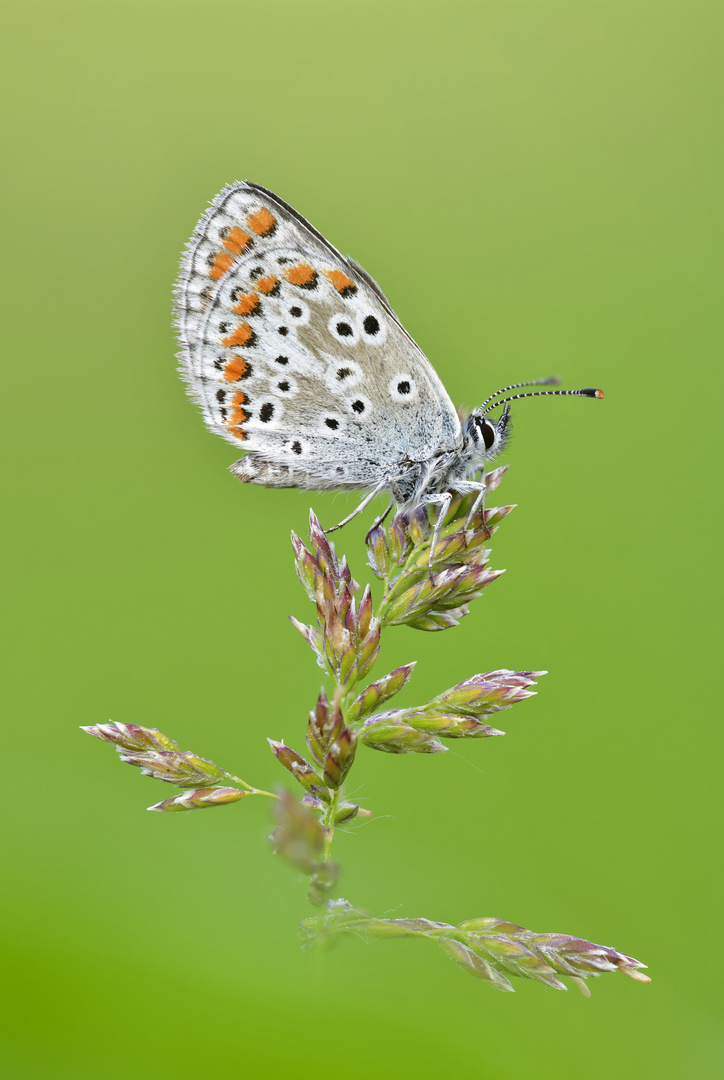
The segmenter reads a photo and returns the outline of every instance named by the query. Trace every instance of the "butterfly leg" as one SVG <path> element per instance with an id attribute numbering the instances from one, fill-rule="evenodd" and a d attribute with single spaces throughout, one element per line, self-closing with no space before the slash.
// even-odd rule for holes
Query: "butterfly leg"
<path id="1" fill-rule="evenodd" d="M 432 578 L 432 569 L 435 551 L 441 529 L 452 499 L 452 493 L 447 491 L 437 494 L 424 496 L 423 502 L 430 504 L 436 504 L 440 507 L 433 530 L 428 565 L 429 574 Z"/>
<path id="2" fill-rule="evenodd" d="M 386 477 L 375 486 L 363 499 L 354 510 L 353 512 L 337 524 L 325 530 L 326 534 L 336 531 L 351 521 L 366 508 L 373 499 L 387 487 L 391 487 L 394 482 L 394 478 Z M 388 513 L 390 508 L 388 508 L 383 517 Z"/>
<path id="3" fill-rule="evenodd" d="M 391 500 L 383 514 L 379 515 L 375 520 L 365 536 L 365 543 L 368 543 L 371 533 L 377 528 L 382 525 L 395 505 L 395 501 Z"/>
<path id="4" fill-rule="evenodd" d="M 479 509 L 482 511 L 484 525 L 484 517 L 486 489 L 485 478 L 484 468 L 480 480 L 480 488 L 476 498 L 473 503 L 465 523 L 466 532 L 471 526 L 472 521 Z"/>
<path id="5" fill-rule="evenodd" d="M 477 495 L 467 516 L 464 528 L 466 532 L 470 529 L 472 521 L 481 506 L 484 514 L 484 505 L 486 493 L 485 472 L 483 467 L 479 481 L 462 481 L 454 485 L 454 490 L 460 494 L 465 495 L 477 491 Z"/>

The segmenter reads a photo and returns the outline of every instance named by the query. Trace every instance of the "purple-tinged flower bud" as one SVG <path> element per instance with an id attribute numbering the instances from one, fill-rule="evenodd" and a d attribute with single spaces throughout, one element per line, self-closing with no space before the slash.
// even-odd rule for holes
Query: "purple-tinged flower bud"
<path id="1" fill-rule="evenodd" d="M 485 480 L 486 495 L 492 493 L 499 485 L 510 466 L 506 464 L 486 473 Z"/>
<path id="2" fill-rule="evenodd" d="M 229 787 L 190 789 L 175 797 L 164 800 L 147 808 L 149 811 L 170 812 L 179 812 L 225 805 L 241 800 L 252 793 Z"/>
<path id="3" fill-rule="evenodd" d="M 316 593 L 316 581 L 321 572 L 316 561 L 298 536 L 293 531 L 291 537 L 295 560 L 295 568 L 300 581 L 305 589 L 310 600 L 314 600 Z"/>
<path id="4" fill-rule="evenodd" d="M 491 533 L 495 531 L 500 522 L 506 517 L 515 509 L 517 504 L 510 504 L 500 507 L 495 507 L 485 510 L 485 526 Z"/>
<path id="5" fill-rule="evenodd" d="M 326 809 L 325 803 L 320 799 L 306 793 L 302 798 L 302 805 L 311 810 L 323 813 Z"/>
<path id="6" fill-rule="evenodd" d="M 339 620 L 344 624 L 346 629 L 353 633 L 356 626 L 356 607 L 352 590 L 347 585 L 343 584 L 333 593 L 333 603 L 338 615 Z"/>
<path id="7" fill-rule="evenodd" d="M 122 761 L 141 768 L 142 773 L 163 781 L 175 784 L 180 787 L 193 787 L 204 786 L 204 782 L 222 780 L 227 774 L 212 762 L 202 758 L 190 752 L 166 751 L 149 751 L 145 753 L 124 753 L 120 755 Z"/>
<path id="8" fill-rule="evenodd" d="M 372 749 L 395 754 L 414 753 L 436 753 L 443 752 L 447 749 L 441 742 L 425 732 L 419 731 L 395 718 L 390 719 L 388 715 L 382 713 L 380 719 L 374 716 L 364 722 L 359 732 L 359 739 Z"/>
<path id="9" fill-rule="evenodd" d="M 118 750 L 124 749 L 130 751 L 159 750 L 179 750 L 178 744 L 155 728 L 148 728 L 137 725 L 108 722 L 110 723 L 90 726 L 82 726 L 82 730 L 104 741 L 114 744 Z"/>
<path id="10" fill-rule="evenodd" d="M 388 532 L 388 543 L 389 561 L 392 566 L 400 566 L 404 560 L 409 544 L 404 530 L 401 523 L 404 515 L 399 515 L 393 521 L 389 527 Z"/>
<path id="11" fill-rule="evenodd" d="M 344 616 L 335 602 L 336 598 L 325 596 L 323 604 L 318 601 L 318 611 L 319 623 L 323 630 L 323 647 L 328 667 L 333 674 L 338 675 L 342 657 L 353 644 L 353 632 L 345 627 L 343 620 Z"/>
<path id="12" fill-rule="evenodd" d="M 342 560 L 339 567 L 339 580 L 353 593 L 359 591 L 360 586 L 352 577 L 350 568 L 347 563 L 346 555 L 342 557 Z"/>
<path id="13" fill-rule="evenodd" d="M 417 713 L 411 710 L 400 710 L 400 719 L 416 729 L 443 738 L 481 738 L 501 736 L 506 733 L 488 725 L 483 724 L 472 716 L 467 716 L 434 712 L 421 712 Z"/>
<path id="14" fill-rule="evenodd" d="M 307 744 L 314 760 L 323 766 L 330 747 L 344 728 L 343 718 L 338 705 L 333 705 L 331 710 L 323 687 L 314 711 L 310 712 L 307 736 Z"/>
<path id="15" fill-rule="evenodd" d="M 343 727 L 330 746 L 325 761 L 324 780 L 329 787 L 337 789 L 341 786 L 353 762 L 356 750 L 357 736 L 351 729 Z"/>
<path id="16" fill-rule="evenodd" d="M 547 672 L 514 672 L 506 670 L 500 670 L 475 675 L 440 694 L 425 706 L 428 711 L 457 712 L 465 715 L 477 717 L 502 710 L 521 700 L 536 694 L 527 688 L 535 684 L 536 679 Z"/>
<path id="17" fill-rule="evenodd" d="M 355 647 L 350 645 L 339 659 L 336 671 L 338 682 L 345 690 L 357 681 L 357 657 Z"/>
<path id="18" fill-rule="evenodd" d="M 373 615 L 373 604 L 371 594 L 370 586 L 366 585 L 359 602 L 359 612 L 358 619 L 359 635 L 363 638 L 367 636 L 370 631 Z"/>
<path id="19" fill-rule="evenodd" d="M 384 578 L 389 571 L 390 563 L 385 530 L 382 526 L 377 526 L 370 533 L 367 539 L 368 553 L 368 564 L 377 578 Z"/>
<path id="20" fill-rule="evenodd" d="M 432 588 L 431 574 L 426 552 L 423 551 L 418 561 L 419 565 L 412 563 L 397 578 L 386 593 L 386 607 L 390 607 L 394 601 L 409 593 L 412 588 L 424 582 L 428 582 L 428 587 Z"/>
<path id="21" fill-rule="evenodd" d="M 470 613 L 467 606 L 444 611 L 428 611 L 417 619 L 411 621 L 405 624 L 414 629 L 430 632 L 448 629 L 458 625 L 461 618 Z"/>
<path id="22" fill-rule="evenodd" d="M 456 925 L 458 929 L 466 931 L 477 931 L 504 934 L 514 934 L 525 933 L 524 928 L 516 924 L 494 917 L 480 917 L 466 920 Z"/>
<path id="23" fill-rule="evenodd" d="M 355 700 L 347 711 L 348 722 L 355 722 L 363 719 L 385 702 L 389 700 L 401 690 L 409 679 L 417 662 L 413 662 L 396 669 L 381 679 L 369 684 L 365 689 Z"/>
<path id="24" fill-rule="evenodd" d="M 328 634 L 329 630 L 328 623 L 333 618 L 336 613 L 335 602 L 335 593 L 332 581 L 328 576 L 321 576 L 317 578 L 316 587 L 316 594 L 315 598 L 317 611 L 318 624 L 321 630 Z"/>
<path id="25" fill-rule="evenodd" d="M 452 608 L 457 609 L 468 604 L 479 595 L 484 588 L 504 572 L 488 570 L 481 567 L 460 567 L 445 569 L 431 578 L 427 577 L 386 605 L 383 617 L 385 624 L 396 625 L 415 622 L 422 616 L 433 610 L 437 611 Z"/>
<path id="26" fill-rule="evenodd" d="M 308 762 L 295 751 L 281 742 L 267 739 L 272 751 L 281 763 L 304 788 L 310 794 L 328 802 L 329 796 L 322 779 Z"/>
<path id="27" fill-rule="evenodd" d="M 362 642 L 358 650 L 358 663 L 357 680 L 363 679 L 368 675 L 377 659 L 379 653 L 381 632 L 381 624 L 377 619 L 373 619 L 368 634 Z"/>
<path id="28" fill-rule="evenodd" d="M 339 574 L 334 546 L 327 538 L 314 512 L 310 510 L 309 525 L 310 537 L 314 556 L 323 574 L 330 574 L 336 578 Z"/>
<path id="29" fill-rule="evenodd" d="M 485 980 L 499 990 L 513 992 L 514 988 L 506 977 L 485 960 L 459 941 L 446 938 L 439 938 L 439 944 L 462 968 L 478 978 Z"/>
<path id="30" fill-rule="evenodd" d="M 357 637 L 357 609 L 354 600 L 350 596 L 350 603 L 347 602 L 348 593 L 344 597 L 340 596 L 340 600 L 338 608 L 339 617 L 348 633 L 353 640 Z"/>
<path id="31" fill-rule="evenodd" d="M 341 824 L 351 820 L 358 816 L 371 817 L 372 813 L 368 810 L 362 808 L 355 804 L 347 802 L 343 802 L 338 804 L 337 810 L 334 819 L 334 824 Z"/>
<path id="32" fill-rule="evenodd" d="M 470 545 L 466 541 L 465 533 L 461 530 L 451 535 L 441 538 L 435 546 L 432 556 L 432 561 L 435 566 L 439 566 L 447 562 L 460 561 L 466 557 L 470 557 Z M 414 564 L 420 569 L 424 569 L 429 565 L 430 557 L 429 548 L 420 552 Z"/>
<path id="33" fill-rule="evenodd" d="M 431 527 L 429 517 L 428 503 L 421 503 L 414 507 L 409 513 L 409 519 L 407 527 L 407 532 L 412 541 L 416 545 L 422 545 L 431 537 Z"/>
<path id="34" fill-rule="evenodd" d="M 465 535 L 466 540 L 458 555 L 448 560 L 448 565 L 487 566 L 492 551 L 485 546 L 490 537 L 492 530 L 477 529 Z"/>

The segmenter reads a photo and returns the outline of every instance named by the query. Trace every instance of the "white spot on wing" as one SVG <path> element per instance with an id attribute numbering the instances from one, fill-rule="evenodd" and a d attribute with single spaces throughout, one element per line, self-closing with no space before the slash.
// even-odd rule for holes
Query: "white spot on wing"
<path id="1" fill-rule="evenodd" d="M 345 312 L 341 312 L 331 317 L 328 322 L 328 326 L 329 332 L 334 340 L 344 345 L 349 346 L 356 345 L 359 339 L 359 331 L 355 324 L 351 315 Z"/>
<path id="2" fill-rule="evenodd" d="M 409 372 L 397 372 L 389 382 L 389 393 L 393 400 L 402 403 L 409 403 L 415 400 L 418 395 L 418 389 L 417 384 Z"/>

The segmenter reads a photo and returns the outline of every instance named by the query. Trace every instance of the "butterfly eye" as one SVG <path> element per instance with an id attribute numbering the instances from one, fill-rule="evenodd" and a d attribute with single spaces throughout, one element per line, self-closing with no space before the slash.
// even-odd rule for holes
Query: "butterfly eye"
<path id="1" fill-rule="evenodd" d="M 492 424 L 486 420 L 479 420 L 478 423 L 481 435 L 483 439 L 486 451 L 487 450 L 491 449 L 495 441 L 496 433 Z"/>

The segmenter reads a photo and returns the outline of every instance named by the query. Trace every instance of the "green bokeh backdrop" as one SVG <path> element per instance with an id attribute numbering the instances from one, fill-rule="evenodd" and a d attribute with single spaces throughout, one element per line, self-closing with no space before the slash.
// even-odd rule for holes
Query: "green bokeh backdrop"
<path id="1" fill-rule="evenodd" d="M 3 980 L 6 1076 L 29 1078 L 248 1076 L 437 1077 L 719 1077 L 723 1066 L 718 973 L 720 726 L 714 715 L 714 528 L 720 513 L 713 464 L 719 449 L 721 322 L 721 4 L 702 0 L 479 0 L 472 2 L 33 2 L 3 5 L 2 98 L 8 115 L 3 176 L 5 527 L 7 705 L 2 788 L 8 826 L 3 927 L 10 968 Z M 614 945 L 650 963 L 651 987 L 616 976 L 594 982 L 592 1001 L 525 983 L 509 996 L 472 981 L 428 943 L 347 941 L 318 959 L 299 951 L 295 923 L 307 914 L 303 884 L 267 850 L 267 806 L 253 800 L 210 814 L 148 815 L 143 808 L 170 791 L 119 765 L 110 749 L 80 734 L 77 725 L 113 720 L 158 725 L 182 743 L 264 785 L 283 779 L 266 746 L 267 734 L 296 745 L 321 675 L 285 616 L 307 613 L 290 561 L 289 527 L 304 530 L 309 495 L 240 487 L 226 471 L 234 450 L 206 432 L 176 376 L 168 306 L 179 253 L 205 204 L 228 181 L 248 177 L 274 189 L 375 276 L 457 400 L 473 406 L 499 384 L 558 371 L 569 385 L 603 385 L 607 400 L 520 403 L 502 498 L 520 505 L 494 542 L 495 565 L 509 569 L 458 629 L 439 636 L 390 631 L 380 669 L 419 659 L 409 704 L 475 672 L 502 666 L 550 669 L 539 696 L 506 716 L 507 738 L 460 746 L 440 757 L 361 754 L 354 775 L 375 819 L 338 840 L 344 896 L 373 912 L 455 920 L 489 914 Z M 353 525 L 339 539 L 361 576 L 363 524 Z M 340 519 L 351 499 L 314 496 L 323 523 Z"/>

